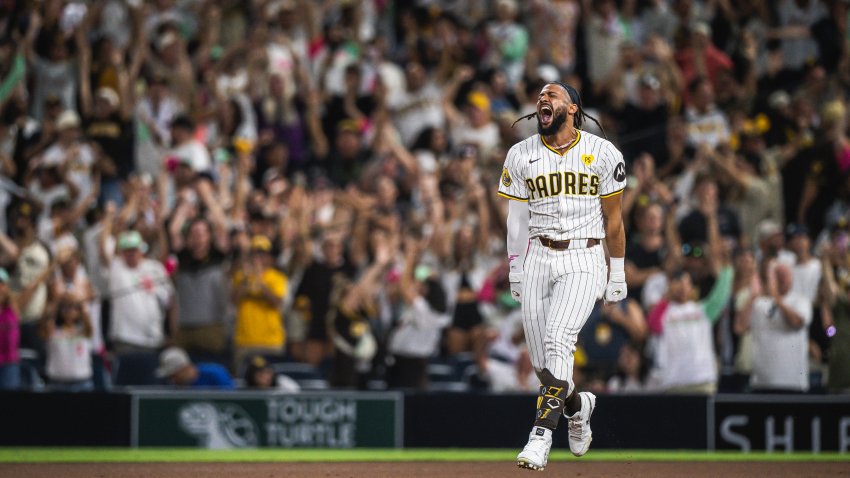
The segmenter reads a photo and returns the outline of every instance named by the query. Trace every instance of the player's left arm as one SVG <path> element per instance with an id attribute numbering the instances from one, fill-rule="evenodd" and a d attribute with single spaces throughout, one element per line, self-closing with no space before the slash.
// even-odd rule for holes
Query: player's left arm
<path id="1" fill-rule="evenodd" d="M 627 294 L 627 288 L 625 279 L 624 262 L 626 241 L 622 213 L 622 198 L 626 183 L 625 163 L 621 152 L 615 148 L 612 144 L 608 143 L 603 155 L 602 164 L 604 168 L 601 175 L 601 181 L 599 193 L 605 229 L 605 239 L 610 256 L 609 279 L 605 292 L 604 298 L 606 302 L 617 302 L 626 298 Z"/>
<path id="2" fill-rule="evenodd" d="M 623 259 L 625 255 L 625 229 L 622 216 L 622 194 L 617 194 L 605 198 L 601 198 L 601 203 L 605 228 L 605 237 L 608 250 L 611 258 L 619 258 Z"/>
<path id="3" fill-rule="evenodd" d="M 626 298 L 627 294 L 627 288 L 625 280 L 624 264 L 625 248 L 625 230 L 622 217 L 622 193 L 601 198 L 601 203 L 604 220 L 607 247 L 610 255 L 609 278 L 604 297 L 606 302 L 617 302 Z"/>

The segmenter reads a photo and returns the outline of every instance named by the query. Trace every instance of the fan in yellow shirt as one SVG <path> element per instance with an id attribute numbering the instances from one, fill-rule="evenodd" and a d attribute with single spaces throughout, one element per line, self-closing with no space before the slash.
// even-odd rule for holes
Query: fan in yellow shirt
<path id="1" fill-rule="evenodd" d="M 257 235 L 252 238 L 251 243 L 250 256 L 233 275 L 233 299 L 236 306 L 236 321 L 234 339 L 234 355 L 235 367 L 237 372 L 245 357 L 253 354 L 282 355 L 285 347 L 285 334 L 282 311 L 282 303 L 287 287 L 287 276 L 273 267 L 272 246 L 270 241 L 266 236 Z"/>

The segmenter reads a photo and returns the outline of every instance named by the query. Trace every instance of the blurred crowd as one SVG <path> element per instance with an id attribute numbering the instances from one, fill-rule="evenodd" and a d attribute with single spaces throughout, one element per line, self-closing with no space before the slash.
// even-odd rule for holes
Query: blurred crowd
<path id="1" fill-rule="evenodd" d="M 614 392 L 850 391 L 850 147 L 846 98 L 850 81 L 848 3 L 840 0 L 415 0 L 91 0 L 0 0 L 0 372 L 0 388 L 27 388 L 40 380 L 51 390 L 88 390 L 103 386 L 103 374 L 120 386 L 167 382 L 181 386 L 382 389 L 536 391 L 538 384 L 525 349 L 519 306 L 510 296 L 505 249 L 506 201 L 495 195 L 506 150 L 537 131 L 535 121 L 513 121 L 535 110 L 538 91 L 548 81 L 565 81 L 581 91 L 585 109 L 601 120 L 602 132 L 624 152 L 630 179 L 622 201 L 627 234 L 628 301 L 596 306 L 578 341 L 575 376 L 578 388 Z"/>

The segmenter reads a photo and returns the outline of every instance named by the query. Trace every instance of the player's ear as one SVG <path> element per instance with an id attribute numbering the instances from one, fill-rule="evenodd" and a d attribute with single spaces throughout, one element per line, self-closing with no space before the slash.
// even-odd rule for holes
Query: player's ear
<path id="1" fill-rule="evenodd" d="M 568 110 L 569 114 L 575 115 L 578 111 L 578 106 L 574 103 L 570 103 L 568 106 Z"/>

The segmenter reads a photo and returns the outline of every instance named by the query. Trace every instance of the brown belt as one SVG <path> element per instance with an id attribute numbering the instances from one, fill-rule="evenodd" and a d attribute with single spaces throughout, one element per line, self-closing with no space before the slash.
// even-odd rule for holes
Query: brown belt
<path id="1" fill-rule="evenodd" d="M 538 237 L 542 245 L 554 250 L 566 250 L 570 247 L 571 240 L 560 241 L 556 241 L 545 237 Z M 592 238 L 587 240 L 585 247 L 589 248 L 598 245 L 601 241 L 598 239 Z"/>

